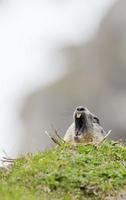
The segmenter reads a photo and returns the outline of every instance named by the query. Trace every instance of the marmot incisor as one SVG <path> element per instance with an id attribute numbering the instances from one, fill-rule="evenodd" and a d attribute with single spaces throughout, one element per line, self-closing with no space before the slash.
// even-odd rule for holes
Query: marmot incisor
<path id="1" fill-rule="evenodd" d="M 86 108 L 82 106 L 78 106 L 74 112 L 73 117 L 74 121 L 70 127 L 68 129 L 64 137 L 64 139 L 66 142 L 75 143 L 86 143 L 86 144 L 90 143 L 97 144 L 103 139 L 105 135 L 105 131 L 104 130 L 101 126 L 98 117 L 93 114 Z"/>

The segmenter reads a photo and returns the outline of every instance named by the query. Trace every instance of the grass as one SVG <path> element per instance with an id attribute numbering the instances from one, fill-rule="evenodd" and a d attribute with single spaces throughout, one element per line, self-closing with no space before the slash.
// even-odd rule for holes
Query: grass
<path id="1" fill-rule="evenodd" d="M 120 191 L 124 191 L 126 187 L 126 146 L 121 145 L 116 143 L 112 141 L 106 141 L 97 149 L 91 145 L 85 146 L 83 145 L 71 146 L 67 144 L 64 144 L 43 153 L 38 153 L 34 155 L 27 155 L 23 158 L 19 160 L 14 161 L 13 166 L 8 170 L 4 170 L 6 169 L 0 171 L 0 199 L 5 200 L 99 200 L 104 199 L 109 196 L 116 196 Z"/>

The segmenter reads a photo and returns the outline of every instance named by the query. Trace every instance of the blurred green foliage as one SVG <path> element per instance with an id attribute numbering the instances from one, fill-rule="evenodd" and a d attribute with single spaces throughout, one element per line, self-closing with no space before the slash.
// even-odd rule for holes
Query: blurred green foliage
<path id="1" fill-rule="evenodd" d="M 23 158 L 19 160 L 14 161 L 13 166 L 9 170 L 1 169 L 0 174 L 0 199 L 5 200 L 48 200 L 86 200 L 105 199 L 108 195 L 115 196 L 126 186 L 126 147 L 113 141 L 105 141 L 98 149 L 90 145 L 85 146 L 83 145 L 72 146 L 67 144 L 63 144 L 43 153 L 38 153 L 34 155 L 27 155 Z"/>

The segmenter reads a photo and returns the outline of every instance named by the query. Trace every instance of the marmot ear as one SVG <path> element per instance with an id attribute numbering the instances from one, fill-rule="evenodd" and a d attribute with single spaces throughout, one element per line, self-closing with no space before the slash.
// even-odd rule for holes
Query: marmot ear
<path id="1" fill-rule="evenodd" d="M 97 123 L 100 124 L 100 121 L 98 117 L 94 115 L 93 118 L 93 123 Z"/>

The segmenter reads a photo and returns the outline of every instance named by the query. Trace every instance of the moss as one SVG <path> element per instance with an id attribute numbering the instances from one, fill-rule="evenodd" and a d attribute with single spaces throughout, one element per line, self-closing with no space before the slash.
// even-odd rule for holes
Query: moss
<path id="1" fill-rule="evenodd" d="M 73 146 L 68 145 L 64 144 L 46 152 L 42 153 L 38 153 L 34 155 L 27 155 L 23 158 L 14 162 L 13 166 L 8 170 L 0 170 L 0 199 L 5 200 L 19 200 L 17 199 L 26 200 L 40 200 L 55 200 L 86 200 L 105 199 L 105 197 L 110 195 L 114 196 L 120 192 L 126 185 L 126 147 L 120 144 L 116 144 L 115 142 L 111 141 L 107 141 L 98 149 L 90 145 L 86 146 L 81 145 Z"/>

